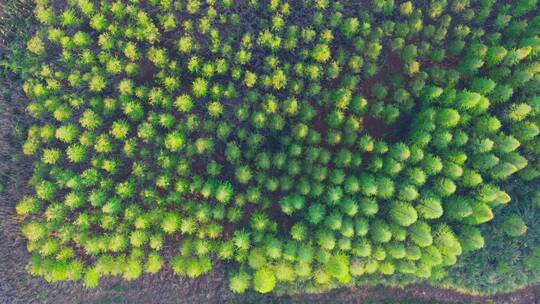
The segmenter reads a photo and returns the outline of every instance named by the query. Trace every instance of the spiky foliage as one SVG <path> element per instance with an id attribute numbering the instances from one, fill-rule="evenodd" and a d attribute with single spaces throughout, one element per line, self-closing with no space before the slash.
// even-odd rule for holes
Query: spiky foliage
<path id="1" fill-rule="evenodd" d="M 235 293 L 242 293 L 246 291 L 249 287 L 250 285 L 250 275 L 245 272 L 241 271 L 231 276 L 229 286 L 231 290 Z"/>
<path id="2" fill-rule="evenodd" d="M 263 268 L 261 269 L 256 271 L 253 278 L 253 286 L 255 290 L 261 293 L 267 293 L 273 290 L 275 286 L 276 282 L 276 279 L 273 270 L 269 268 Z"/>
<path id="3" fill-rule="evenodd" d="M 515 214 L 508 216 L 503 223 L 502 227 L 504 232 L 508 235 L 512 237 L 517 237 L 522 235 L 527 232 L 527 227 L 523 220 L 519 215 Z"/>

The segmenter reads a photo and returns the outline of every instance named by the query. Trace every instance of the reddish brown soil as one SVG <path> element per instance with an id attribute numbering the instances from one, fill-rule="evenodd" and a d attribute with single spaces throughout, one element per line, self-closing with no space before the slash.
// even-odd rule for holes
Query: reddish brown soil
<path id="1" fill-rule="evenodd" d="M 154 64 L 147 59 L 146 58 L 141 60 L 137 63 L 139 67 L 139 71 L 136 77 L 134 78 L 140 83 L 150 83 L 153 79 L 154 74 L 157 73 L 158 69 Z"/>

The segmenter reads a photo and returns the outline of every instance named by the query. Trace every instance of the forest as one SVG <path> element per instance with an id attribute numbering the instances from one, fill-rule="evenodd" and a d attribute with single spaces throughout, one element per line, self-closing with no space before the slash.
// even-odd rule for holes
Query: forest
<path id="1" fill-rule="evenodd" d="M 462 303 L 535 303 L 540 300 L 540 6 L 537 0 L 441 0 L 419 1 L 381 0 L 16 0 L 0 2 L 0 157 L 0 254 L 7 257 L 0 265 L 0 301 L 71 303 L 70 296 L 84 294 L 100 303 L 150 303 L 131 299 L 128 285 L 143 284 L 148 296 L 158 293 L 161 284 L 198 284 L 200 294 L 216 293 L 207 303 L 301 303 L 300 295 L 335 295 L 335 303 L 360 300 Z M 440 290 L 455 296 L 415 297 L 415 289 Z M 385 299 L 385 288 L 410 290 L 409 294 Z M 103 293 L 112 288 L 128 289 L 119 299 Z M 203 282 L 214 277 L 221 283 L 211 293 Z M 203 303 L 203 298 L 185 298 L 185 303 Z M 362 292 L 374 295 L 360 298 Z"/>

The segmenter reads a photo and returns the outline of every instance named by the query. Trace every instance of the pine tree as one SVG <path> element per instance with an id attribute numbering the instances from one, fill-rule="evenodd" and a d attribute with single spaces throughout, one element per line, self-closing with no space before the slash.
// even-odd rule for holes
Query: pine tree
<path id="1" fill-rule="evenodd" d="M 267 262 L 264 251 L 262 248 L 252 248 L 250 251 L 248 258 L 248 264 L 251 268 L 256 269 L 258 269 L 266 265 Z"/>
<path id="2" fill-rule="evenodd" d="M 439 224 L 436 228 L 434 234 L 435 238 L 434 239 L 434 243 L 437 247 L 443 256 L 458 256 L 462 254 L 462 247 L 458 238 L 453 231 L 448 225 L 444 224 Z"/>
<path id="3" fill-rule="evenodd" d="M 19 202 L 16 207 L 16 213 L 23 216 L 31 214 L 37 213 L 41 210 L 42 206 L 41 201 L 34 197 L 24 196 Z"/>
<path id="4" fill-rule="evenodd" d="M 418 191 L 417 191 L 416 187 L 410 184 L 402 184 L 402 185 L 399 190 L 398 197 L 400 199 L 404 201 L 413 201 L 417 199 L 419 195 Z"/>
<path id="5" fill-rule="evenodd" d="M 164 232 L 168 234 L 171 234 L 178 230 L 180 222 L 180 215 L 174 212 L 169 212 L 163 217 L 162 221 L 161 226 Z"/>
<path id="6" fill-rule="evenodd" d="M 370 230 L 371 238 L 376 242 L 381 243 L 385 243 L 391 240 L 392 234 L 388 225 L 385 221 L 377 219 L 373 223 Z"/>
<path id="7" fill-rule="evenodd" d="M 349 265 L 349 260 L 348 256 L 341 254 L 337 255 L 331 256 L 324 266 L 325 271 L 332 276 L 338 280 L 346 282 L 346 281 L 350 280 Z"/>
<path id="8" fill-rule="evenodd" d="M 484 247 L 484 239 L 479 228 L 473 226 L 465 225 L 461 230 L 459 236 L 460 242 L 463 248 L 464 252 L 480 249 Z"/>
<path id="9" fill-rule="evenodd" d="M 276 278 L 272 269 L 268 268 L 262 268 L 257 271 L 254 275 L 253 280 L 253 286 L 255 290 L 261 293 L 267 293 L 273 290 L 275 286 L 276 282 Z"/>
<path id="10" fill-rule="evenodd" d="M 505 219 L 502 225 L 502 228 L 505 233 L 509 236 L 514 237 L 518 237 L 526 233 L 528 229 L 528 227 L 520 216 L 516 214 L 512 214 Z"/>
<path id="11" fill-rule="evenodd" d="M 426 246 L 422 251 L 422 255 L 420 260 L 422 264 L 423 264 L 430 267 L 436 266 L 442 263 L 443 262 L 443 258 L 441 254 L 441 253 L 436 246 Z"/>
<path id="12" fill-rule="evenodd" d="M 418 216 L 416 211 L 413 206 L 409 203 L 403 202 L 397 202 L 392 204 L 390 208 L 390 217 L 398 224 L 402 226 L 409 226 L 417 220 Z"/>
<path id="13" fill-rule="evenodd" d="M 372 199 L 365 199 L 360 202 L 360 209 L 363 214 L 367 216 L 373 216 L 378 213 L 379 209 L 379 207 L 376 200 Z"/>
<path id="14" fill-rule="evenodd" d="M 293 267 L 288 263 L 283 261 L 275 265 L 275 273 L 276 279 L 277 281 L 286 282 L 291 282 L 295 280 L 296 278 L 296 274 Z"/>
<path id="15" fill-rule="evenodd" d="M 307 218 L 310 223 L 314 224 L 318 224 L 325 216 L 325 209 L 324 205 L 316 203 L 315 203 L 308 208 Z"/>
<path id="16" fill-rule="evenodd" d="M 471 204 L 472 209 L 472 213 L 466 220 L 468 224 L 472 225 L 476 225 L 484 223 L 489 221 L 493 219 L 494 215 L 493 216 L 493 212 L 491 209 L 487 204 L 480 202 L 473 202 L 475 203 Z"/>
<path id="17" fill-rule="evenodd" d="M 162 268 L 164 264 L 164 260 L 158 252 L 151 252 L 148 256 L 145 266 L 145 271 L 149 273 L 156 273 Z"/>
<path id="18" fill-rule="evenodd" d="M 84 283 L 85 287 L 90 288 L 94 288 L 98 286 L 99 284 L 100 278 L 100 274 L 95 269 L 91 268 L 89 268 L 86 272 L 84 279 Z"/>
<path id="19" fill-rule="evenodd" d="M 432 235 L 430 226 L 425 222 L 421 221 L 417 221 L 417 222 L 413 224 L 409 227 L 410 235 L 411 238 L 413 242 L 417 245 L 421 247 L 425 247 L 431 245 L 433 241 Z"/>
<path id="20" fill-rule="evenodd" d="M 445 178 L 437 178 L 435 182 L 436 186 L 436 188 L 435 189 L 437 193 L 443 197 L 447 197 L 451 195 L 455 192 L 457 188 L 455 184 L 452 180 Z"/>
<path id="21" fill-rule="evenodd" d="M 440 218 L 443 214 L 443 209 L 441 201 L 437 196 L 433 194 L 429 195 L 428 194 L 424 194 L 419 203 L 415 207 L 418 212 L 420 217 L 427 219 L 433 219 Z"/>

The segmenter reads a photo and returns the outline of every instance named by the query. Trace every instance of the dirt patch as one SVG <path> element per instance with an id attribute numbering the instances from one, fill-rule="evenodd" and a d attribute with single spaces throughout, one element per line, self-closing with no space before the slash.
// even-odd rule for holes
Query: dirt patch
<path id="1" fill-rule="evenodd" d="M 154 74 L 158 72 L 158 68 L 151 62 L 147 59 L 146 58 L 141 60 L 136 64 L 139 66 L 139 71 L 136 77 L 134 78 L 136 79 L 138 83 L 143 83 L 150 84 L 153 82 L 154 78 Z"/>

